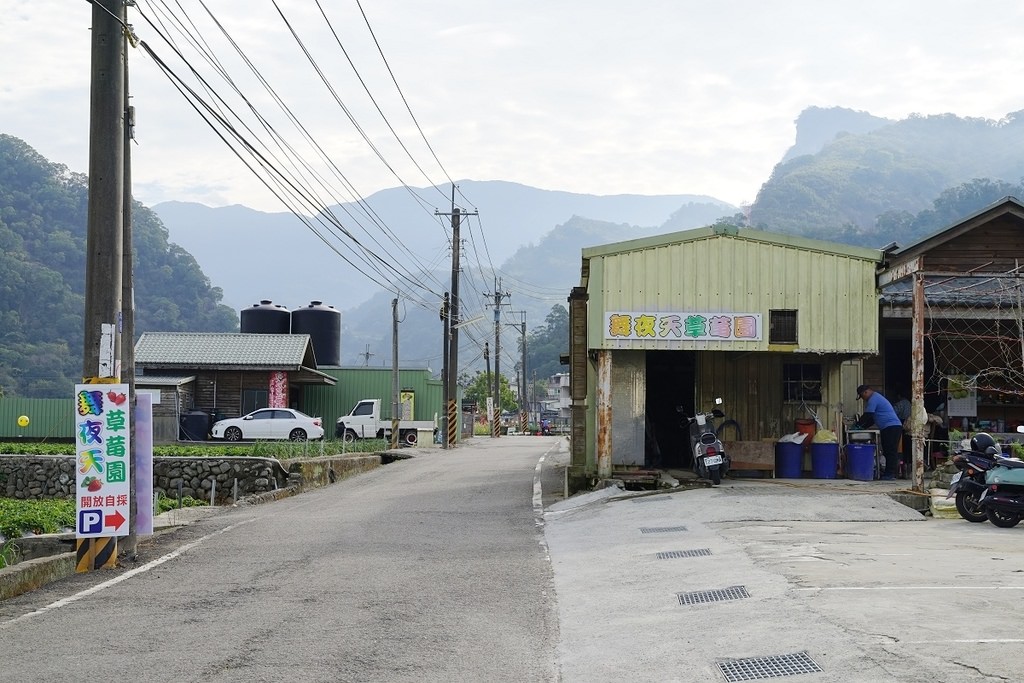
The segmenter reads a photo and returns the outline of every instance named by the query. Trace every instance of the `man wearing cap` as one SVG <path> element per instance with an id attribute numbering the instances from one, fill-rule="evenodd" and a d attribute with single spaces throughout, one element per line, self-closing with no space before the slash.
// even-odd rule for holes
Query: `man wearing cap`
<path id="1" fill-rule="evenodd" d="M 868 385 L 859 385 L 857 389 L 857 397 L 865 401 L 864 411 L 857 423 L 859 428 L 867 428 L 874 424 L 880 431 L 880 437 L 882 449 L 885 459 L 885 469 L 880 479 L 887 480 L 895 479 L 896 469 L 899 457 L 898 452 L 899 444 L 903 431 L 902 423 L 890 402 L 881 394 L 875 391 Z"/>

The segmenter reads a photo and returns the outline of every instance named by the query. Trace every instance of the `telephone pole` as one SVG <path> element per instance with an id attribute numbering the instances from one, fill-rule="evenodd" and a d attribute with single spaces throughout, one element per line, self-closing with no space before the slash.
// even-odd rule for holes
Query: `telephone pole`
<path id="1" fill-rule="evenodd" d="M 478 215 L 478 211 L 466 212 L 455 206 L 455 195 L 456 187 L 453 182 L 452 187 L 451 212 L 447 213 L 435 211 L 435 215 L 447 215 L 451 216 L 452 236 L 452 263 L 448 333 L 449 349 L 445 359 L 446 375 L 444 379 L 448 397 L 446 403 L 447 418 L 450 426 L 446 431 L 446 448 L 455 445 L 457 434 L 457 394 L 459 337 L 458 331 L 459 315 L 459 284 L 461 239 L 460 234 L 461 216 Z"/>
<path id="2" fill-rule="evenodd" d="M 498 422 L 501 410 L 500 353 L 501 348 L 500 343 L 501 331 L 500 308 L 502 299 L 511 296 L 509 292 L 501 292 L 501 280 L 497 278 L 495 282 L 494 301 L 494 307 L 495 351 L 494 355 L 495 379 L 494 388 L 495 400 L 494 413 L 492 425 L 492 438 L 497 438 L 499 434 Z M 493 296 L 489 293 L 484 293 L 485 296 Z"/>
<path id="3" fill-rule="evenodd" d="M 450 294 L 445 291 L 440 314 L 440 318 L 443 324 L 443 345 L 441 378 L 443 393 L 444 412 L 441 422 L 441 444 L 443 449 L 449 449 L 454 442 L 452 435 L 453 427 L 449 420 L 449 407 L 450 397 L 448 379 L 448 369 L 450 361 Z"/>
<path id="4" fill-rule="evenodd" d="M 489 351 L 489 342 L 485 342 L 483 354 L 485 362 L 485 385 L 487 388 L 487 393 L 490 394 L 493 390 L 493 384 L 491 381 L 490 358 Z M 492 406 L 487 415 L 488 424 L 491 424 L 493 417 L 493 399 L 492 402 Z M 488 409 L 485 401 L 482 410 L 486 411 Z"/>
<path id="5" fill-rule="evenodd" d="M 392 364 L 392 410 L 391 449 L 398 449 L 399 425 L 399 361 L 398 328 L 399 323 L 398 312 L 398 298 L 392 299 L 393 319 Z"/>

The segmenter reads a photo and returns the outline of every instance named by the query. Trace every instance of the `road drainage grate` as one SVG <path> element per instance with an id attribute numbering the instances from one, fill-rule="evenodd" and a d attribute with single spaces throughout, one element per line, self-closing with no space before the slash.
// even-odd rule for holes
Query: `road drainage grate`
<path id="1" fill-rule="evenodd" d="M 675 526 L 673 527 L 644 527 L 640 528 L 641 534 L 662 533 L 687 531 L 687 526 Z"/>
<path id="2" fill-rule="evenodd" d="M 668 559 L 685 558 L 705 556 L 709 556 L 712 554 L 710 549 L 706 548 L 700 549 L 682 550 L 658 552 L 655 557 L 658 559 Z"/>
<path id="3" fill-rule="evenodd" d="M 728 682 L 776 678 L 824 671 L 809 656 L 805 651 L 793 654 L 728 660 L 718 662 L 718 666 Z"/>
<path id="4" fill-rule="evenodd" d="M 680 605 L 691 605 L 722 601 L 735 600 L 750 597 L 745 586 L 733 586 L 729 588 L 699 591 L 677 594 Z"/>

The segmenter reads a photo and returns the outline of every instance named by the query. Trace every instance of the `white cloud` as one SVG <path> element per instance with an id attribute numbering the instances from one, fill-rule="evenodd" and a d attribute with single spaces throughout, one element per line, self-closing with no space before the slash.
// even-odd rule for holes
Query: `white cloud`
<path id="1" fill-rule="evenodd" d="M 1007 0 L 994 0 L 981 7 L 953 1 L 865 2 L 841 5 L 803 0 L 778 3 L 651 0 L 627 5 L 609 0 L 497 3 L 450 0 L 427 4 L 382 0 L 364 6 L 403 90 L 449 173 L 455 178 L 506 179 L 542 187 L 586 192 L 707 193 L 731 202 L 750 201 L 793 139 L 793 121 L 806 106 L 845 106 L 896 119 L 912 113 L 943 113 L 998 118 L 1024 105 L 1010 86 L 1024 77 L 1024 47 L 1016 35 L 1024 7 Z M 85 172 L 88 144 L 89 5 L 65 0 L 33 0 L 0 17 L 0 59 L 8 68 L 0 88 L 0 131 L 22 137 L 49 158 Z M 148 203 L 174 198 L 279 210 L 280 205 L 204 125 L 148 59 L 135 50 L 129 55 L 141 142 L 135 150 L 136 196 Z M 267 0 L 223 0 L 210 6 L 357 189 L 364 194 L 398 184 L 339 110 Z M 390 136 L 312 4 L 286 4 L 285 11 L 347 106 L 400 176 L 414 186 L 426 183 Z M 346 49 L 402 138 L 435 180 L 444 180 L 411 123 L 355 7 L 323 2 Z M 317 157 L 220 36 L 197 2 L 182 0 L 192 19 L 259 111 L 310 160 Z M 167 60 L 172 52 L 134 11 L 136 32 Z M 140 0 L 139 7 L 153 18 L 151 3 Z M 230 88 L 219 80 L 215 88 L 226 96 Z"/>

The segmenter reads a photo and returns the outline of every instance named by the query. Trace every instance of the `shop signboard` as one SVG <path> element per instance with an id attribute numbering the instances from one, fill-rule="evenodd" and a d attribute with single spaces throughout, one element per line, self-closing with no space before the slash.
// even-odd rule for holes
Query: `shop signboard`
<path id="1" fill-rule="evenodd" d="M 684 312 L 614 311 L 605 313 L 604 338 L 611 340 L 636 340 L 657 341 L 661 340 L 684 341 L 761 341 L 763 332 L 761 314 L 721 312 Z"/>
<path id="2" fill-rule="evenodd" d="M 129 531 L 130 451 L 130 422 L 129 389 L 127 384 L 79 384 L 75 386 L 76 500 L 76 537 L 81 538 L 127 535 Z"/>

